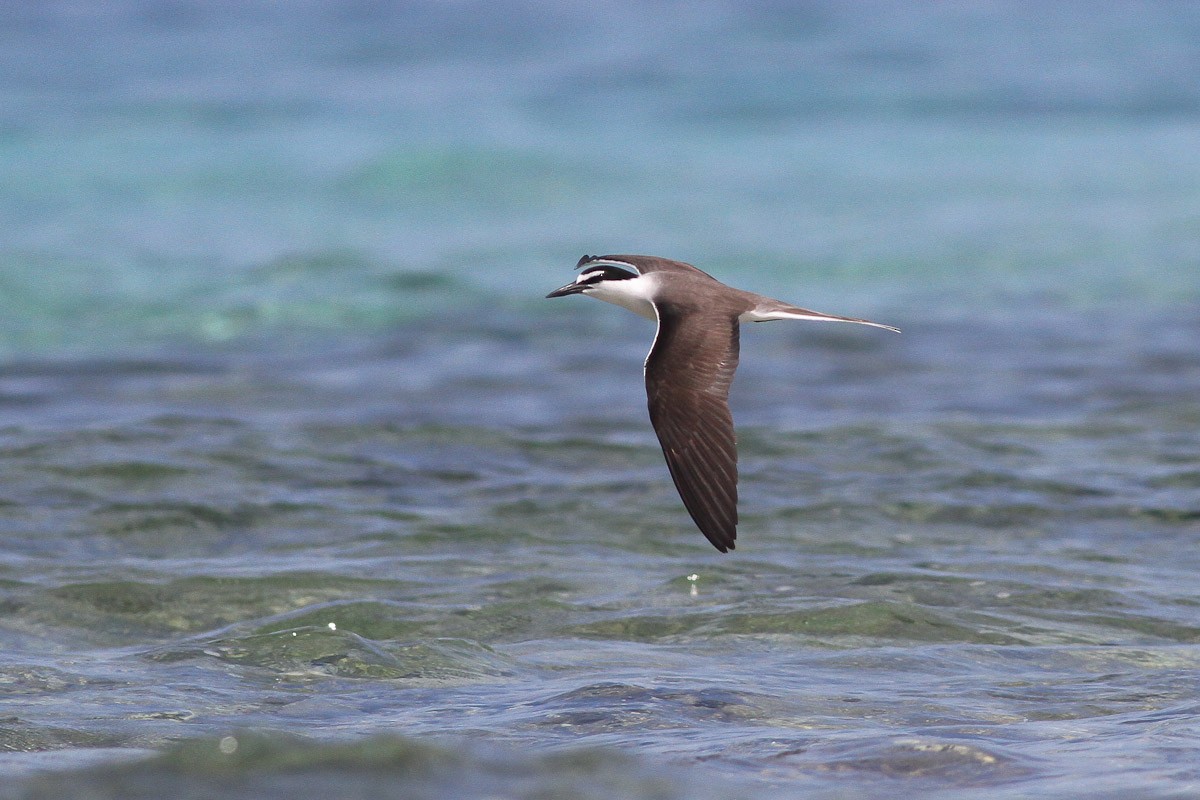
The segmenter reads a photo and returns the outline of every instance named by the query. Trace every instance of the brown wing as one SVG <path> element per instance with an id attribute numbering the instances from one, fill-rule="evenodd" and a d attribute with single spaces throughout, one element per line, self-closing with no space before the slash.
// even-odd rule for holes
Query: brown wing
<path id="1" fill-rule="evenodd" d="M 701 532 L 722 553 L 735 547 L 737 518 L 737 455 L 734 429 L 727 396 L 739 356 L 739 326 L 735 315 L 687 311 L 660 303 L 658 307 L 659 325 L 655 342 L 646 360 L 645 373 L 650 417 L 666 458 L 669 470 L 683 503 Z"/>

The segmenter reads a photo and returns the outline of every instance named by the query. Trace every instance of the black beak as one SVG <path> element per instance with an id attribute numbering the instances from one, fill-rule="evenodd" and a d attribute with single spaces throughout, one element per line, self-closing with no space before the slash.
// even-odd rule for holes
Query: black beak
<path id="1" fill-rule="evenodd" d="M 582 292 L 587 286 L 587 284 L 569 283 L 549 293 L 546 297 L 551 298 L 561 297 Z"/>

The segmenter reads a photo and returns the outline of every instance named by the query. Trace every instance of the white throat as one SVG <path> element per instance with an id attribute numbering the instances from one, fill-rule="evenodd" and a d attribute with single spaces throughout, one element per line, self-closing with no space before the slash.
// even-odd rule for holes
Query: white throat
<path id="1" fill-rule="evenodd" d="M 584 290 L 583 294 L 620 306 L 649 319 L 658 319 L 652 301 L 654 296 L 657 282 L 652 275 L 641 275 L 628 279 L 603 281 Z"/>

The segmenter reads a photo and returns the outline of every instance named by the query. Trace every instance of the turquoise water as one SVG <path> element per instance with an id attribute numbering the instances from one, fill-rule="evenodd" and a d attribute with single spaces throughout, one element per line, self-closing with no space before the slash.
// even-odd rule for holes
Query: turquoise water
<path id="1" fill-rule="evenodd" d="M 0 26 L 0 762 L 1 797 L 302 796 L 865 797 L 1185 796 L 1196 791 L 1200 491 L 1200 13 L 1190 4 L 1008 6 L 803 5 L 239 4 L 152 3 L 5 8 Z M 897 324 L 905 334 L 778 323 L 747 329 L 732 401 L 742 451 L 741 534 L 735 554 L 716 554 L 682 512 L 646 418 L 640 366 L 654 327 L 616 308 L 578 298 L 544 302 L 583 252 L 648 252 L 692 261 L 731 283 L 814 308 Z"/>

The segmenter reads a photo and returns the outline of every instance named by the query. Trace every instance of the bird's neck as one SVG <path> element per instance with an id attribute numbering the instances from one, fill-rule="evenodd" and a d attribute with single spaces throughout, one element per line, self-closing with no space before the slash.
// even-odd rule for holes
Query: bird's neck
<path id="1" fill-rule="evenodd" d="M 657 318 L 653 303 L 655 284 L 650 275 L 643 275 L 631 279 L 601 283 L 590 289 L 587 294 L 598 299 L 620 306 L 652 320 Z"/>

